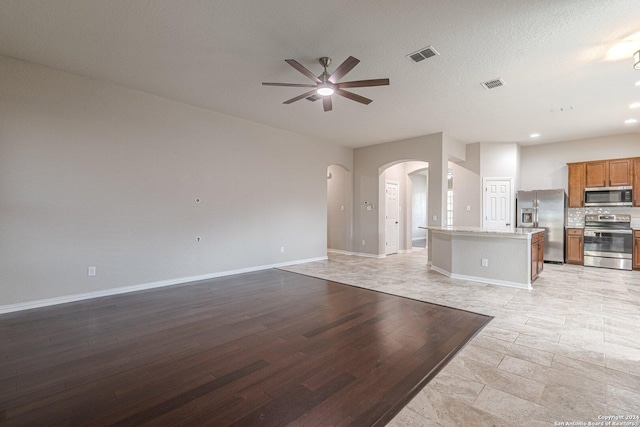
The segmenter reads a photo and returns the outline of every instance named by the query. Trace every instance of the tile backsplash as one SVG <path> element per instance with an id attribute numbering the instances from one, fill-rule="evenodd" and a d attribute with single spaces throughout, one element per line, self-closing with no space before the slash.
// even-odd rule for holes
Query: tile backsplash
<path id="1" fill-rule="evenodd" d="M 567 215 L 567 227 L 572 228 L 577 228 L 584 227 L 584 217 L 588 214 L 631 214 L 631 227 L 635 229 L 640 229 L 640 208 L 622 207 L 585 207 L 583 208 L 568 208 Z"/>

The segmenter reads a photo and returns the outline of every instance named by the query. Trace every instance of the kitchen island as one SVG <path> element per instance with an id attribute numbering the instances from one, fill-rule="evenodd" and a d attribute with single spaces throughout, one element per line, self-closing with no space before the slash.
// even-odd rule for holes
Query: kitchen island
<path id="1" fill-rule="evenodd" d="M 441 227 L 429 226 L 424 228 L 428 230 L 428 259 L 433 270 L 452 278 L 526 289 L 532 289 L 532 283 L 538 276 L 543 266 L 544 229 L 534 228 L 512 228 L 504 230 L 494 230 L 475 227 Z"/>

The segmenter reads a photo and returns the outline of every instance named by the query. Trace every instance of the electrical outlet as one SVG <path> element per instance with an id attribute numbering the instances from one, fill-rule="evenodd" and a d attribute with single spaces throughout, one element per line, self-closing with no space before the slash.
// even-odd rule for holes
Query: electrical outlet
<path id="1" fill-rule="evenodd" d="M 467 211 L 471 211 L 471 206 L 469 205 L 467 205 L 466 209 Z"/>
<path id="2" fill-rule="evenodd" d="M 365 240 L 362 240 L 362 246 L 365 246 Z"/>
<path id="3" fill-rule="evenodd" d="M 341 211 L 344 211 L 345 210 L 345 206 L 343 205 L 341 205 Z"/>
<path id="4" fill-rule="evenodd" d="M 283 245 L 280 249 L 281 254 L 282 253 L 285 253 L 285 248 Z"/>
<path id="5" fill-rule="evenodd" d="M 433 215 L 432 218 L 433 221 L 437 221 L 437 215 Z"/>
<path id="6" fill-rule="evenodd" d="M 87 272 L 88 276 L 95 276 L 96 274 L 96 267 L 94 266 L 89 266 Z"/>
<path id="7" fill-rule="evenodd" d="M 484 267 L 488 267 L 488 259 L 484 258 L 482 259 L 481 260 L 481 266 Z"/>

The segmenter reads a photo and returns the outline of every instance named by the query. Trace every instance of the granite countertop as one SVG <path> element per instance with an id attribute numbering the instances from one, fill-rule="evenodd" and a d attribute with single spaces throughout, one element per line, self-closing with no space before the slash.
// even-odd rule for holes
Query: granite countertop
<path id="1" fill-rule="evenodd" d="M 518 237 L 526 238 L 530 235 L 540 232 L 544 232 L 544 229 L 540 228 L 517 228 L 513 227 L 508 229 L 499 230 L 493 229 L 486 229 L 481 227 L 459 226 L 429 226 L 425 227 L 421 226 L 419 228 L 437 231 L 452 232 L 450 233 L 462 234 L 466 233 L 471 234 L 487 235 L 491 236 Z"/>

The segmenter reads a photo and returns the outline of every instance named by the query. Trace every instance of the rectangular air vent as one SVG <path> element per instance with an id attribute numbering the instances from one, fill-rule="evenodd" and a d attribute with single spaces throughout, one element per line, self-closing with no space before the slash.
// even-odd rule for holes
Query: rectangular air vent
<path id="1" fill-rule="evenodd" d="M 440 54 L 431 46 L 428 46 L 406 56 L 414 63 L 418 63 L 426 59 L 427 59 Z"/>
<path id="2" fill-rule="evenodd" d="M 492 80 L 488 81 L 487 81 L 483 83 L 482 84 L 483 87 L 488 90 L 503 86 L 505 85 L 504 81 L 500 78 Z"/>

